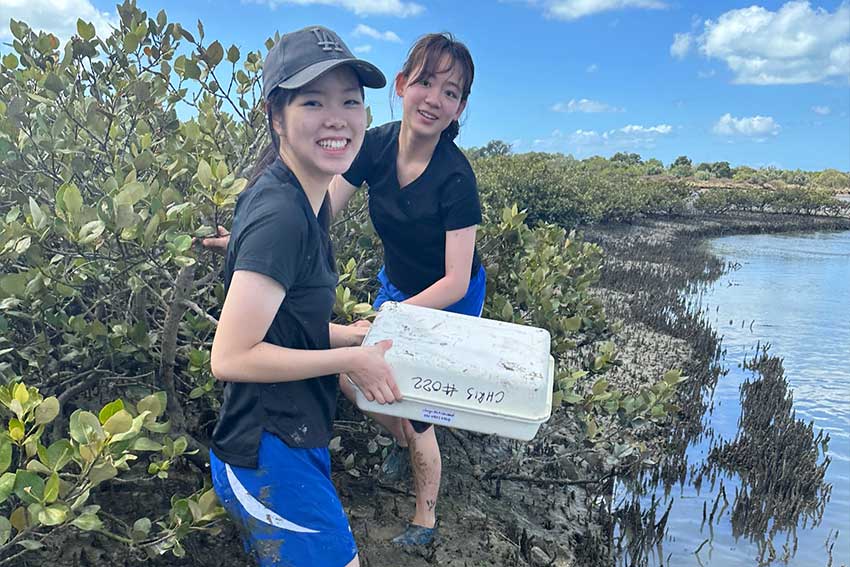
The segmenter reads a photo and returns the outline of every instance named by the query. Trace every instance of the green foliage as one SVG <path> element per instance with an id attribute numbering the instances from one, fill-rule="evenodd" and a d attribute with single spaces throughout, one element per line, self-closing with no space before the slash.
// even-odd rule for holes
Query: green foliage
<path id="1" fill-rule="evenodd" d="M 640 155 L 636 153 L 618 152 L 611 156 L 610 160 L 612 163 L 626 165 L 641 165 L 643 161 Z"/>
<path id="2" fill-rule="evenodd" d="M 532 229 L 525 223 L 526 211 L 519 212 L 515 206 L 503 209 L 500 221 L 493 219 L 483 225 L 481 231 L 480 250 L 487 269 L 490 294 L 484 312 L 484 317 L 547 328 L 552 336 L 552 354 L 561 354 L 575 347 L 574 338 L 587 335 L 595 339 L 609 330 L 601 303 L 590 296 L 590 287 L 599 280 L 603 251 L 596 245 L 580 241 L 575 233 L 554 225 L 544 224 Z"/>
<path id="3" fill-rule="evenodd" d="M 186 440 L 182 437 L 173 440 L 164 433 L 168 430 L 168 423 L 159 421 L 166 409 L 164 392 L 151 394 L 134 405 L 119 399 L 105 405 L 97 414 L 77 408 L 70 416 L 68 436 L 56 438 L 44 444 L 46 427 L 60 415 L 60 403 L 56 397 L 43 397 L 37 388 L 27 386 L 19 381 L 0 387 L 0 525 L 0 552 L 36 537 L 46 528 L 73 526 L 79 530 L 104 532 L 143 548 L 172 549 L 179 544 L 180 531 L 200 529 L 223 514 L 211 491 L 178 501 L 203 501 L 202 513 L 189 518 L 181 517 L 160 523 L 155 534 L 132 540 L 123 535 L 107 532 L 98 505 L 90 503 L 91 493 L 99 484 L 128 473 L 133 462 L 145 451 L 150 461 L 165 469 L 186 451 Z"/>
<path id="4" fill-rule="evenodd" d="M 673 168 L 686 166 L 688 168 L 692 168 L 692 161 L 686 156 L 682 155 L 677 157 L 671 164 L 671 169 Z"/>
<path id="5" fill-rule="evenodd" d="M 816 186 L 834 190 L 842 190 L 846 192 L 850 192 L 850 173 L 843 172 L 833 169 L 827 169 L 818 173 L 813 176 L 813 181 Z"/>
<path id="6" fill-rule="evenodd" d="M 484 200 L 485 211 L 492 216 L 503 208 L 519 202 L 526 210 L 531 224 L 543 221 L 568 226 L 583 222 L 613 221 L 629 219 L 642 214 L 676 212 L 682 209 L 689 190 L 683 185 L 670 178 L 649 178 L 644 173 L 644 166 L 622 163 L 613 167 L 610 161 L 601 158 L 578 161 L 551 154 L 531 153 L 478 159 L 472 162 Z"/>
<path id="7" fill-rule="evenodd" d="M 479 148 L 477 147 L 473 147 L 464 151 L 469 159 L 474 159 L 497 156 L 504 156 L 512 154 L 512 145 L 500 140 L 491 140 L 487 145 Z"/>
<path id="8" fill-rule="evenodd" d="M 726 187 L 712 188 L 701 192 L 694 204 L 696 209 L 703 212 L 718 214 L 733 211 L 764 212 L 799 214 L 818 214 L 835 215 L 846 214 L 848 206 L 835 198 L 832 191 L 824 189 L 815 189 L 789 185 L 772 188 L 768 186 L 754 187 Z"/>

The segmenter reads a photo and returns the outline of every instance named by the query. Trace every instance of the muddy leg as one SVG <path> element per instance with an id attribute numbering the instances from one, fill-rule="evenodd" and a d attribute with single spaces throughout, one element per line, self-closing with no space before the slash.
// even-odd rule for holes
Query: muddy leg
<path id="1" fill-rule="evenodd" d="M 402 421 L 407 421 L 394 416 L 390 416 L 368 412 L 362 412 L 383 426 L 395 439 L 399 446 L 404 447 L 408 447 L 408 442 L 402 427 Z M 339 383 L 341 389 L 344 395 L 354 404 L 356 399 L 354 387 L 345 374 L 340 374 Z"/>
<path id="2" fill-rule="evenodd" d="M 416 512 L 412 520 L 413 524 L 430 528 L 434 527 L 436 519 L 436 508 L 441 478 L 441 456 L 435 433 L 435 427 L 430 427 L 424 432 L 420 434 L 415 431 L 409 421 L 405 419 L 402 421 L 405 435 L 409 446 L 416 493 Z"/>

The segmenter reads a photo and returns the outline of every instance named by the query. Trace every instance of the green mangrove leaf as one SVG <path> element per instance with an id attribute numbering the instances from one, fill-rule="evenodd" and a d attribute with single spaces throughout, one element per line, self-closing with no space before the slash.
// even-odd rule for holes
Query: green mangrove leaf
<path id="1" fill-rule="evenodd" d="M 45 451 L 46 460 L 42 461 L 53 471 L 61 471 L 67 463 L 73 458 L 74 450 L 70 442 L 66 439 L 59 439 L 50 445 Z"/>
<path id="2" fill-rule="evenodd" d="M 45 485 L 44 498 L 44 502 L 49 504 L 54 502 L 58 498 L 60 481 L 57 473 L 53 471 Z"/>
<path id="3" fill-rule="evenodd" d="M 12 526 L 10 521 L 4 516 L 0 516 L 0 546 L 5 545 L 8 541 L 11 535 Z"/>
<path id="4" fill-rule="evenodd" d="M 137 435 L 141 431 L 149 412 L 143 412 L 132 419 L 131 427 L 127 430 L 121 433 L 114 434 L 111 441 L 113 444 L 131 439 Z"/>
<path id="5" fill-rule="evenodd" d="M 198 165 L 197 176 L 199 181 L 203 187 L 208 188 L 212 185 L 213 177 L 212 169 L 209 163 L 205 159 L 200 159 Z"/>
<path id="6" fill-rule="evenodd" d="M 5 473 L 8 469 L 11 463 L 12 453 L 12 445 L 4 436 L 0 435 L 0 473 Z"/>
<path id="7" fill-rule="evenodd" d="M 87 223 L 82 226 L 79 232 L 78 239 L 78 244 L 87 244 L 94 241 L 102 235 L 107 225 L 101 220 L 95 220 Z"/>
<path id="8" fill-rule="evenodd" d="M 49 526 L 53 526 L 61 524 L 64 522 L 67 516 L 68 508 L 62 505 L 55 505 L 44 508 L 38 515 L 38 520 L 44 525 Z"/>
<path id="9" fill-rule="evenodd" d="M 88 476 L 93 486 L 96 486 L 104 481 L 109 480 L 117 476 L 118 471 L 112 463 L 108 462 L 103 462 L 91 468 Z"/>
<path id="10" fill-rule="evenodd" d="M 16 442 L 20 441 L 24 438 L 25 434 L 24 424 L 18 419 L 12 418 L 8 422 L 9 435 L 12 440 Z"/>
<path id="11" fill-rule="evenodd" d="M 131 181 L 123 186 L 114 200 L 116 205 L 126 205 L 132 207 L 149 194 L 149 187 L 141 182 L 135 181 Z"/>
<path id="12" fill-rule="evenodd" d="M 152 526 L 151 520 L 147 518 L 142 518 L 134 522 L 131 532 L 131 535 L 134 540 L 138 541 L 148 537 Z"/>
<path id="13" fill-rule="evenodd" d="M 33 459 L 28 462 L 27 461 L 26 470 L 37 473 L 48 475 L 51 473 L 51 470 L 41 462 L 37 460 Z"/>
<path id="14" fill-rule="evenodd" d="M 34 551 L 43 548 L 44 544 L 34 540 L 21 540 L 16 543 L 21 546 L 25 549 L 29 551 Z"/>
<path id="15" fill-rule="evenodd" d="M 100 530 L 103 525 L 101 519 L 95 514 L 83 514 L 73 519 L 71 524 L 81 530 L 86 531 L 93 531 Z"/>
<path id="16" fill-rule="evenodd" d="M 61 186 L 60 191 L 61 193 L 57 193 L 57 206 L 62 210 L 70 214 L 72 218 L 78 215 L 82 209 L 83 201 L 81 193 L 75 184 L 71 183 Z M 61 194 L 61 201 L 59 196 Z"/>
<path id="17" fill-rule="evenodd" d="M 127 432 L 132 428 L 133 422 L 133 417 L 125 410 L 121 409 L 107 420 L 103 425 L 103 429 L 110 435 L 118 435 Z"/>
<path id="18" fill-rule="evenodd" d="M 132 450 L 137 451 L 160 451 L 163 446 L 147 437 L 140 437 L 134 440 L 131 446 Z"/>
<path id="19" fill-rule="evenodd" d="M 99 441 L 104 439 L 106 435 L 97 417 L 90 412 L 78 409 L 71 416 L 69 423 L 70 434 L 73 440 L 82 445 L 86 445 L 93 441 Z"/>
<path id="20" fill-rule="evenodd" d="M 4 472 L 0 478 L 0 504 L 6 501 L 14 489 L 16 474 L 11 472 Z"/>
<path id="21" fill-rule="evenodd" d="M 43 479 L 37 474 L 33 472 L 24 470 L 18 470 L 15 476 L 14 492 L 24 503 L 29 504 L 38 503 L 43 501 L 45 484 Z"/>
<path id="22" fill-rule="evenodd" d="M 43 400 L 36 408 L 34 413 L 36 426 L 50 423 L 57 417 L 60 411 L 60 405 L 58 400 L 54 395 Z"/>
<path id="23" fill-rule="evenodd" d="M 77 32 L 81 39 L 88 41 L 94 38 L 96 33 L 95 26 L 91 23 L 86 22 L 81 19 L 78 19 L 76 24 L 77 28 Z"/>
<path id="24" fill-rule="evenodd" d="M 90 490 L 86 489 L 79 495 L 71 505 L 71 509 L 75 511 L 77 510 L 87 502 L 90 496 Z M 81 510 L 81 514 L 83 513 Z"/>
<path id="25" fill-rule="evenodd" d="M 104 424 L 114 415 L 125 408 L 123 401 L 124 400 L 118 399 L 105 405 L 101 410 L 98 415 L 99 423 Z"/>
<path id="26" fill-rule="evenodd" d="M 27 509 L 22 506 L 17 507 L 9 517 L 10 523 L 16 531 L 21 532 L 25 530 L 29 527 L 29 519 Z"/>
<path id="27" fill-rule="evenodd" d="M 41 230 L 45 225 L 47 221 L 46 216 L 36 201 L 30 196 L 29 199 L 29 205 L 33 223 L 33 227 L 37 230 Z"/>
<path id="28" fill-rule="evenodd" d="M 138 412 L 148 411 L 150 412 L 149 419 L 155 419 L 162 415 L 165 410 L 166 406 L 165 392 L 158 392 L 158 393 L 147 396 L 138 402 L 137 406 Z"/>
<path id="29" fill-rule="evenodd" d="M 202 518 L 213 512 L 219 507 L 219 502 L 213 489 L 209 489 L 201 495 L 198 500 L 198 503 L 202 513 Z"/>

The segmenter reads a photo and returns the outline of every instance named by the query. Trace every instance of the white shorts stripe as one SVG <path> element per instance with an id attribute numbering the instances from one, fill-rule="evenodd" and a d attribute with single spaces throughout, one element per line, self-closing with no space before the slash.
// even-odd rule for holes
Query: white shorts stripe
<path id="1" fill-rule="evenodd" d="M 318 531 L 304 527 L 287 520 L 265 506 L 251 495 L 241 483 L 229 465 L 225 463 L 225 468 L 227 477 L 236 498 L 248 514 L 258 520 L 282 529 L 302 533 L 319 533 Z"/>

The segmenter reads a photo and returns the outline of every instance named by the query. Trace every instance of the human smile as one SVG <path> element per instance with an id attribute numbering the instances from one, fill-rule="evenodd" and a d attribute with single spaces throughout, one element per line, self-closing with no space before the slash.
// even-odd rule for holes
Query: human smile
<path id="1" fill-rule="evenodd" d="M 341 153 L 346 150 L 351 140 L 346 138 L 333 137 L 335 138 L 323 138 L 317 141 L 317 144 L 325 151 L 333 153 Z"/>
<path id="2" fill-rule="evenodd" d="M 418 112 L 421 116 L 430 121 L 434 121 L 439 120 L 437 116 L 433 114 L 423 110 L 419 110 Z"/>

